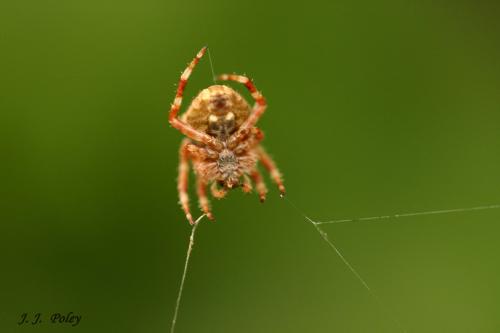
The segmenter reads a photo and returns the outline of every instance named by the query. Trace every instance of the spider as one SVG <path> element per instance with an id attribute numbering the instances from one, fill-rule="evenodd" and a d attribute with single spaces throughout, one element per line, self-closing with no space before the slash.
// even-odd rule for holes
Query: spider
<path id="1" fill-rule="evenodd" d="M 194 224 L 189 206 L 188 187 L 189 161 L 191 161 L 197 180 L 197 192 L 199 199 L 200 208 L 209 219 L 214 220 L 206 190 L 209 184 L 213 198 L 222 199 L 230 189 L 241 187 L 245 193 L 251 192 L 253 179 L 261 202 L 265 201 L 267 188 L 257 167 L 257 162 L 261 162 L 277 185 L 282 198 L 285 193 L 282 177 L 274 162 L 260 145 L 264 135 L 255 125 L 264 112 L 267 106 L 265 99 L 248 77 L 240 75 L 224 74 L 219 76 L 217 80 L 224 80 L 235 81 L 245 85 L 255 102 L 252 109 L 248 103 L 238 92 L 225 85 L 213 85 L 201 91 L 193 100 L 187 111 L 179 119 L 177 116 L 181 106 L 184 89 L 193 70 L 207 50 L 203 47 L 181 75 L 177 90 L 176 96 L 170 110 L 169 117 L 170 124 L 186 136 L 181 144 L 179 153 L 180 157 L 178 183 L 178 188 L 180 204 L 189 222 Z"/>

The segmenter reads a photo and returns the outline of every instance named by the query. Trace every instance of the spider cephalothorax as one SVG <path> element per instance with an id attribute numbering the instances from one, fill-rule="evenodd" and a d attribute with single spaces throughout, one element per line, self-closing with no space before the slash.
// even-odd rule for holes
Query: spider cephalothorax
<path id="1" fill-rule="evenodd" d="M 213 219 L 205 189 L 210 183 L 212 195 L 217 198 L 223 198 L 228 190 L 241 186 L 244 192 L 252 191 L 252 180 L 254 181 L 261 201 L 265 200 L 267 189 L 257 168 L 257 162 L 261 162 L 278 186 L 282 196 L 285 192 L 280 174 L 273 161 L 267 154 L 260 145 L 264 135 L 255 125 L 267 106 L 265 99 L 246 76 L 221 74 L 218 79 L 236 81 L 243 84 L 247 87 L 255 101 L 253 109 L 240 94 L 228 86 L 220 85 L 213 85 L 201 91 L 194 99 L 188 109 L 180 119 L 176 117 L 181 107 L 183 93 L 189 77 L 193 69 L 205 53 L 206 48 L 202 48 L 197 55 L 184 71 L 181 76 L 176 96 L 170 111 L 169 118 L 171 125 L 187 136 L 181 144 L 178 186 L 180 203 L 190 223 L 193 223 L 187 192 L 189 165 L 191 159 L 197 178 L 197 185 L 201 208 L 209 218 Z"/>

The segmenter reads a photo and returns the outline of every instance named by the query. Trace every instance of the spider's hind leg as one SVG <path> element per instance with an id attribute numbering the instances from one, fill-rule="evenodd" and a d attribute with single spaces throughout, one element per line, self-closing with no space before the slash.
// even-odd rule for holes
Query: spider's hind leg
<path id="1" fill-rule="evenodd" d="M 179 202 L 190 224 L 194 224 L 192 216 L 190 212 L 189 204 L 188 187 L 189 161 L 188 152 L 186 148 L 189 142 L 189 139 L 184 139 L 181 144 L 179 155 L 180 160 L 179 163 L 178 180 L 178 184 Z"/>
<path id="2" fill-rule="evenodd" d="M 259 156 L 260 161 L 269 173 L 274 182 L 276 183 L 280 192 L 280 196 L 283 198 L 286 192 L 283 183 L 282 176 L 275 163 L 271 157 L 266 153 L 262 147 L 258 147 L 257 151 Z"/>
<path id="3" fill-rule="evenodd" d="M 262 178 L 262 176 L 260 172 L 256 169 L 254 169 L 251 173 L 250 175 L 256 185 L 256 189 L 259 196 L 260 201 L 263 203 L 266 199 L 266 195 L 268 191 L 267 187 Z"/>
<path id="4" fill-rule="evenodd" d="M 247 174 L 244 174 L 243 177 L 242 189 L 244 193 L 250 193 L 252 190 L 253 189 L 251 181 Z"/>
<path id="5" fill-rule="evenodd" d="M 206 189 L 206 184 L 198 175 L 197 180 L 197 192 L 199 199 L 199 204 L 201 209 L 206 215 L 210 220 L 214 220 L 214 217 L 211 211 L 210 207 L 210 203 L 207 196 Z"/>

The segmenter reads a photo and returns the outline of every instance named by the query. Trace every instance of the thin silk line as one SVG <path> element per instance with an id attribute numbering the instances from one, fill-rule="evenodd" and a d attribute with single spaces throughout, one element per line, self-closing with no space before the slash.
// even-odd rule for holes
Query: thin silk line
<path id="1" fill-rule="evenodd" d="M 184 268 L 183 274 L 182 276 L 175 308 L 174 315 L 172 321 L 170 333 L 174 333 L 175 331 L 176 323 L 179 309 L 184 287 L 184 283 L 186 278 L 190 258 L 194 243 L 194 238 L 197 227 L 202 218 L 206 215 L 203 214 L 195 221 L 191 231 L 187 253 Z"/>
<path id="2" fill-rule="evenodd" d="M 495 205 L 490 205 L 471 207 L 466 208 L 448 209 L 437 210 L 417 212 L 386 215 L 367 217 L 334 220 L 328 221 L 315 221 L 314 223 L 318 225 L 325 224 L 331 224 L 351 222 L 374 221 L 378 220 L 395 219 L 403 217 L 409 217 L 431 215 L 452 213 L 463 212 L 476 211 L 494 209 L 500 209 L 500 204 L 493 204 Z"/>
<path id="3" fill-rule="evenodd" d="M 336 254 L 342 261 L 351 272 L 369 293 L 378 304 L 381 309 L 388 315 L 399 328 L 403 332 L 407 332 L 392 311 L 386 306 L 384 304 L 376 293 L 371 289 L 367 283 L 354 267 L 350 263 L 340 251 L 338 247 L 329 238 L 327 233 L 320 227 L 318 222 L 314 221 L 297 208 L 297 206 L 290 201 L 287 196 L 285 197 L 286 201 L 301 215 L 309 222 L 313 225 L 322 238 Z"/>
<path id="4" fill-rule="evenodd" d="M 215 73 L 212 59 L 210 49 L 211 48 L 207 48 L 209 59 L 212 75 L 213 82 L 216 83 L 216 77 Z"/>

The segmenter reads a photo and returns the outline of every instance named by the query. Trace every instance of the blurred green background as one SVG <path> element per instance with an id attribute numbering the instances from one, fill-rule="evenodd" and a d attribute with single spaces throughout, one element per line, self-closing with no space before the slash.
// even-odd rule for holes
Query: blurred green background
<path id="1" fill-rule="evenodd" d="M 303 3 L 258 1 L 70 1 L 3 1 L 0 5 L 0 175 L 0 332 L 169 332 L 190 229 L 176 201 L 177 150 L 182 136 L 168 125 L 167 114 L 180 73 L 202 45 L 210 46 L 216 73 L 233 72 L 249 74 L 267 98 L 270 106 L 259 124 L 267 136 L 264 143 L 283 171 L 290 200 L 313 219 L 323 220 L 369 216 L 500 203 L 500 5 L 485 1 L 308 1 Z M 401 332 L 392 318 L 396 317 L 408 332 L 500 332 L 499 210 L 415 217 L 390 221 L 330 225 L 323 227 L 379 297 L 382 308 L 320 238 L 318 232 L 271 188 L 266 204 L 260 204 L 255 194 L 246 197 L 239 190 L 212 204 L 217 222 L 200 224 L 176 332 Z M 203 59 L 189 83 L 184 108 L 198 91 L 212 83 L 208 59 Z M 77 327 L 47 323 L 50 313 L 71 311 L 84 316 Z M 35 327 L 16 324 L 22 313 L 42 313 L 45 322 Z M 197 216 L 196 197 L 192 190 L 192 208 Z"/>

